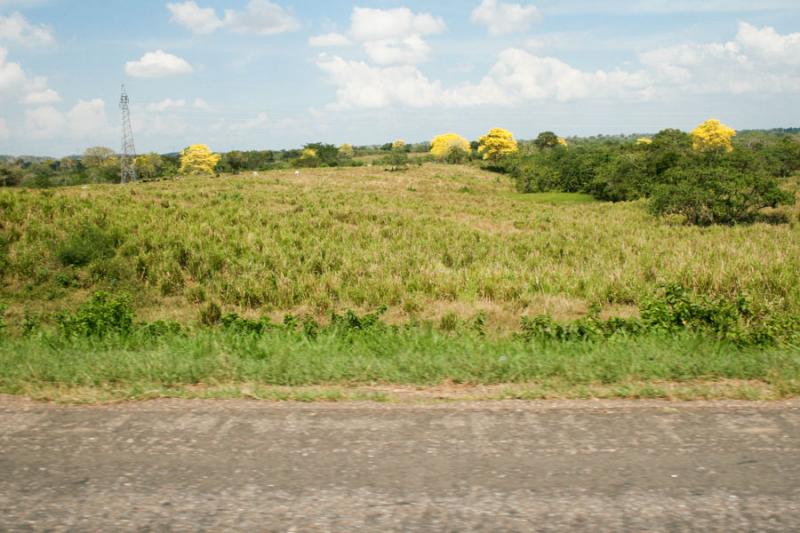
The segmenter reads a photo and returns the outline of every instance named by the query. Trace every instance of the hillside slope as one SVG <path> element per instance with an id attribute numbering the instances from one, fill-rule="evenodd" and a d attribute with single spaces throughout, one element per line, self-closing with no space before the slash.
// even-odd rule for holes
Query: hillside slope
<path id="1" fill-rule="evenodd" d="M 795 215 L 792 224 L 697 228 L 671 224 L 650 217 L 640 203 L 605 204 L 579 195 L 523 195 L 515 193 L 507 178 L 465 166 L 428 165 L 405 172 L 386 172 L 377 168 L 320 169 L 210 178 L 191 178 L 126 186 L 100 185 L 48 190 L 0 190 L 0 271 L 3 280 L 0 301 L 9 304 L 8 323 L 19 322 L 26 312 L 46 315 L 72 308 L 98 288 L 132 294 L 138 315 L 145 319 L 166 318 L 189 322 L 197 319 L 199 308 L 211 300 L 245 315 L 308 313 L 324 319 L 333 310 L 389 308 L 386 320 L 400 322 L 413 318 L 437 320 L 449 312 L 467 318 L 483 311 L 493 329 L 508 330 L 517 327 L 520 315 L 549 313 L 560 319 L 582 316 L 593 303 L 601 305 L 606 315 L 635 315 L 637 302 L 663 284 L 677 283 L 709 297 L 748 294 L 757 311 L 800 312 L 800 228 Z"/>

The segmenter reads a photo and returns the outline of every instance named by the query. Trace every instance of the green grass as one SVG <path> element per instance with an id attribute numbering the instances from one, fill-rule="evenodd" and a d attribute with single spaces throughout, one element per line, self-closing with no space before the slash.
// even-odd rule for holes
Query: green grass
<path id="1" fill-rule="evenodd" d="M 209 301 L 245 315 L 311 314 L 320 318 L 347 308 L 368 310 L 387 305 L 386 320 L 398 324 L 414 318 L 437 321 L 451 312 L 465 320 L 484 312 L 489 330 L 505 334 L 516 329 L 521 315 L 548 313 L 569 320 L 585 315 L 591 304 L 601 305 L 604 315 L 635 316 L 638 303 L 662 284 L 678 283 L 697 293 L 719 298 L 749 293 L 757 314 L 800 312 L 800 225 L 794 212 L 790 224 L 700 228 L 670 224 L 648 215 L 640 202 L 613 204 L 586 201 L 587 197 L 563 193 L 518 195 L 507 178 L 471 167 L 430 164 L 404 172 L 387 172 L 375 167 L 268 172 L 256 177 L 189 178 L 128 186 L 98 185 L 50 190 L 0 190 L 0 303 L 10 304 L 7 321 L 13 331 L 28 312 L 47 321 L 58 311 L 72 309 L 96 289 L 131 293 L 140 319 L 174 319 L 186 323 L 197 321 L 199 309 Z"/>
<path id="2" fill-rule="evenodd" d="M 531 193 L 527 194 L 514 192 L 515 193 L 508 193 L 508 197 L 513 200 L 526 201 L 533 203 L 542 203 L 556 205 L 584 204 L 598 202 L 591 195 L 579 193 L 551 192 L 543 193 Z"/>
<path id="3" fill-rule="evenodd" d="M 259 396 L 241 387 L 327 387 L 320 390 L 266 390 L 261 396 L 273 399 L 302 399 L 303 393 L 313 399 L 347 399 L 341 388 L 388 384 L 429 387 L 450 384 L 526 386 L 493 391 L 490 397 L 643 397 L 665 395 L 670 386 L 678 386 L 685 396 L 703 397 L 716 397 L 714 384 L 721 384 L 730 396 L 730 381 L 740 382 L 735 397 L 747 397 L 750 390 L 767 391 L 767 397 L 785 397 L 800 393 L 800 347 L 750 349 L 691 335 L 662 336 L 654 335 L 635 339 L 617 338 L 602 342 L 536 343 L 513 338 L 491 339 L 475 334 L 446 335 L 428 327 L 377 330 L 350 334 L 323 333 L 314 340 L 281 330 L 255 336 L 212 329 L 157 339 L 132 337 L 97 339 L 69 339 L 45 335 L 34 338 L 6 338 L 0 341 L 0 393 L 25 394 L 36 397 L 87 397 L 76 391 L 92 391 L 89 398 L 104 390 L 108 397 L 136 398 L 157 395 L 214 397 Z M 361 399 L 377 399 L 367 394 Z"/>
<path id="4" fill-rule="evenodd" d="M 604 204 L 584 195 L 556 193 L 522 195 L 503 177 L 471 167 L 430 164 L 404 172 L 387 172 L 375 167 L 268 172 L 256 177 L 191 178 L 126 186 L 97 185 L 49 190 L 0 190 L 0 304 L 7 304 L 5 337 L 0 337 L 0 392 L 44 398 L 249 397 L 304 400 L 385 399 L 375 386 L 438 387 L 463 384 L 494 388 L 477 396 L 504 398 L 567 397 L 707 397 L 774 398 L 800 394 L 800 348 L 793 346 L 746 348 L 685 332 L 592 342 L 528 343 L 515 337 L 522 316 L 548 314 L 559 320 L 576 320 L 598 307 L 602 318 L 637 316 L 640 303 L 668 283 L 684 286 L 695 296 L 728 301 L 748 295 L 748 322 L 770 324 L 769 319 L 800 315 L 800 223 L 795 209 L 788 224 L 701 228 L 678 225 L 649 216 L 641 202 Z M 175 320 L 185 325 L 186 334 L 147 340 L 136 333 L 128 338 L 74 339 L 52 333 L 60 312 L 74 310 L 98 289 L 131 295 L 138 321 Z M 248 318 L 266 316 L 279 323 L 285 314 L 316 317 L 324 331 L 316 340 L 281 329 L 257 336 L 194 326 L 210 301 Z M 371 311 L 386 306 L 382 320 L 391 325 L 436 324 L 440 331 L 426 326 L 380 328 L 367 334 L 343 335 L 324 327 L 333 311 Z M 469 328 L 481 316 L 483 336 Z"/>

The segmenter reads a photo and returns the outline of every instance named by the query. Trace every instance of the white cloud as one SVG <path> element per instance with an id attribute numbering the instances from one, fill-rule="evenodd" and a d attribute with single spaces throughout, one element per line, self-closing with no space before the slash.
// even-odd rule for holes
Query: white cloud
<path id="1" fill-rule="evenodd" d="M 428 13 L 415 13 L 408 8 L 378 9 L 355 7 L 351 14 L 351 23 L 348 33 L 351 38 L 361 44 L 370 61 L 380 65 L 403 64 L 415 64 L 427 61 L 432 49 L 422 37 L 442 33 L 446 28 L 443 20 Z M 347 37 L 337 34 L 328 34 L 309 41 L 312 46 L 334 45 L 338 46 L 350 42 Z"/>
<path id="2" fill-rule="evenodd" d="M 270 122 L 269 118 L 267 114 L 263 112 L 261 112 L 251 119 L 247 119 L 236 124 L 231 126 L 230 130 L 253 130 L 262 129 L 267 126 Z"/>
<path id="3" fill-rule="evenodd" d="M 167 53 L 162 50 L 157 50 L 154 52 L 149 52 L 143 55 L 141 59 L 137 61 L 130 61 L 126 63 L 125 71 L 129 76 L 149 78 L 170 76 L 188 74 L 193 72 L 193 67 L 185 60 L 177 56 Z"/>
<path id="4" fill-rule="evenodd" d="M 352 45 L 352 42 L 344 35 L 336 32 L 309 37 L 309 46 L 314 47 L 343 47 Z"/>
<path id="5" fill-rule="evenodd" d="M 214 32 L 222 26 L 223 22 L 217 15 L 213 8 L 200 8 L 195 1 L 188 1 L 180 3 L 167 3 L 167 9 L 171 12 L 173 21 L 197 34 L 206 34 Z"/>
<path id="6" fill-rule="evenodd" d="M 477 84 L 463 84 L 446 89 L 440 81 L 429 79 L 414 66 L 376 67 L 362 62 L 345 60 L 339 57 L 321 56 L 318 66 L 326 72 L 337 89 L 336 108 L 379 108 L 397 105 L 412 107 L 466 107 L 480 105 L 510 105 L 525 101 L 546 100 L 567 101 L 591 97 L 649 97 L 647 79 L 643 72 L 606 71 L 584 72 L 554 58 L 537 56 L 524 50 L 511 48 L 502 51 L 489 73 Z"/>
<path id="7" fill-rule="evenodd" d="M 486 26 L 492 35 L 503 35 L 527 30 L 533 22 L 539 21 L 540 15 L 539 11 L 534 5 L 524 5 L 513 3 L 498 2 L 498 0 L 482 0 L 481 4 L 474 9 L 471 14 L 471 19 L 474 23 Z"/>
<path id="8" fill-rule="evenodd" d="M 25 114 L 25 121 L 26 129 L 30 137 L 36 139 L 48 139 L 56 137 L 64 133 L 65 118 L 63 114 L 56 108 L 49 106 L 27 110 Z"/>
<path id="9" fill-rule="evenodd" d="M 193 105 L 195 109 L 203 110 L 206 111 L 211 110 L 211 106 L 203 99 L 198 97 L 199 98 L 195 98 Z"/>
<path id="10" fill-rule="evenodd" d="M 186 101 L 182 99 L 174 100 L 170 98 L 155 103 L 151 103 L 146 106 L 146 110 L 156 112 L 162 112 L 171 109 L 182 108 L 186 106 Z"/>
<path id="11" fill-rule="evenodd" d="M 7 50 L 0 46 L 0 101 L 7 99 L 18 99 L 27 105 L 33 105 L 50 104 L 60 101 L 60 97 L 57 92 L 47 87 L 47 79 L 43 77 L 30 77 L 25 73 L 20 64 L 7 60 Z"/>
<path id="12" fill-rule="evenodd" d="M 363 44 L 365 52 L 371 61 L 379 65 L 400 64 L 415 64 L 423 62 L 429 57 L 432 48 L 418 35 L 412 35 L 402 39 L 390 39 L 375 41 L 368 41 Z"/>
<path id="13" fill-rule="evenodd" d="M 158 113 L 144 112 L 136 115 L 132 121 L 132 125 L 135 137 L 143 136 L 146 137 L 152 137 L 163 136 L 175 139 L 184 135 L 189 130 L 189 124 L 181 117 L 173 113 Z"/>
<path id="14" fill-rule="evenodd" d="M 1 117 L 0 118 L 0 139 L 6 140 L 6 139 L 10 138 L 10 130 L 5 119 Z"/>
<path id="15" fill-rule="evenodd" d="M 648 100 L 695 93 L 736 94 L 757 92 L 793 94 L 800 90 L 800 33 L 781 35 L 770 27 L 758 28 L 742 22 L 734 41 L 723 43 L 687 44 L 655 49 L 640 55 L 640 66 L 623 69 L 587 71 L 576 68 L 557 58 L 539 55 L 516 47 L 503 50 L 490 70 L 478 83 L 467 83 L 448 88 L 439 81 L 430 79 L 414 66 L 382 67 L 322 54 L 317 64 L 327 75 L 337 91 L 336 108 L 380 108 L 396 105 L 410 107 L 459 107 L 483 105 L 513 105 L 528 101 L 546 100 L 563 102 L 584 99 Z"/>
<path id="16" fill-rule="evenodd" d="M 193 0 L 180 3 L 168 3 L 167 7 L 171 14 L 173 21 L 197 34 L 205 34 L 212 33 L 221 28 L 226 28 L 237 33 L 250 33 L 262 35 L 271 35 L 297 30 L 300 26 L 299 21 L 282 7 L 267 0 L 250 0 L 243 10 L 226 9 L 222 18 L 218 16 L 216 10 L 211 7 L 202 8 Z"/>
<path id="17" fill-rule="evenodd" d="M 409 8 L 381 9 L 376 9 L 355 7 L 352 12 L 350 33 L 353 38 L 359 41 L 375 41 L 389 39 L 401 39 L 413 35 L 428 35 L 442 33 L 445 29 L 445 24 L 443 20 L 427 13 L 415 14 Z"/>
<path id="18" fill-rule="evenodd" d="M 239 33 L 252 33 L 262 35 L 270 35 L 293 31 L 300 27 L 298 21 L 289 13 L 280 6 L 272 3 L 267 0 L 250 0 L 243 11 L 225 10 L 224 24 L 233 31 Z"/>
<path id="19" fill-rule="evenodd" d="M 21 14 L 16 12 L 6 16 L 0 14 L 0 42 L 11 42 L 27 46 L 48 46 L 55 43 L 55 38 L 51 30 L 45 26 L 32 24 Z"/>
<path id="20" fill-rule="evenodd" d="M 105 102 L 101 99 L 94 99 L 88 101 L 80 100 L 66 115 L 67 124 L 71 138 L 76 138 L 83 139 L 108 135 L 111 128 L 106 115 Z"/>
<path id="21" fill-rule="evenodd" d="M 55 91 L 51 89 L 44 89 L 44 90 L 29 92 L 23 99 L 23 103 L 27 105 L 45 105 L 57 103 L 61 101 L 60 95 Z"/>
<path id="22" fill-rule="evenodd" d="M 79 100 L 70 110 L 65 113 L 51 106 L 44 106 L 27 110 L 25 114 L 25 126 L 29 138 L 38 139 L 69 138 L 70 139 L 105 138 L 110 134 L 111 127 L 108 121 L 105 109 L 105 102 L 101 99 L 94 99 L 89 101 Z"/>
<path id="23" fill-rule="evenodd" d="M 781 36 L 771 27 L 758 28 L 747 23 L 740 23 L 735 40 L 722 43 L 684 44 L 661 48 L 640 54 L 640 61 L 652 75 L 658 85 L 691 93 L 726 93 L 739 94 L 753 92 L 780 93 L 800 90 L 800 32 Z"/>
<path id="24" fill-rule="evenodd" d="M 363 62 L 346 60 L 336 56 L 321 56 L 318 64 L 321 69 L 329 75 L 331 81 L 337 88 L 337 108 L 381 108 L 396 104 L 413 107 L 427 107 L 435 105 L 441 101 L 443 91 L 439 82 L 430 82 L 416 67 L 407 65 L 387 67 L 375 67 Z"/>
<path id="25" fill-rule="evenodd" d="M 19 88 L 27 82 L 27 77 L 19 64 L 7 61 L 7 50 L 0 46 L 0 96 L 15 89 Z"/>

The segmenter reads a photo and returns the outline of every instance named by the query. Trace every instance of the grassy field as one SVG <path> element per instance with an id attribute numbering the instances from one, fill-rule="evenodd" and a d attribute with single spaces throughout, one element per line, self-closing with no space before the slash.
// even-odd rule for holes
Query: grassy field
<path id="1" fill-rule="evenodd" d="M 768 396 L 797 393 L 798 348 L 743 348 L 689 336 L 628 339 L 621 343 L 566 343 L 544 347 L 511 337 L 523 316 L 548 314 L 559 320 L 576 320 L 598 306 L 603 318 L 638 316 L 640 303 L 666 284 L 680 284 L 697 295 L 721 299 L 746 295 L 754 317 L 800 314 L 800 224 L 796 210 L 789 224 L 698 228 L 652 218 L 640 202 L 613 204 L 595 202 L 588 196 L 559 193 L 517 195 L 507 178 L 471 167 L 429 164 L 404 172 L 386 172 L 379 168 L 315 169 L 212 178 L 190 178 L 128 186 L 97 185 L 49 190 L 0 190 L 0 302 L 6 304 L 6 338 L 0 342 L 0 392 L 29 393 L 34 390 L 91 387 L 134 394 L 149 386 L 161 391 L 177 386 L 254 382 L 263 386 L 395 383 L 426 385 L 441 383 L 537 383 L 544 391 L 596 386 L 630 395 L 641 383 L 739 380 L 769 386 Z M 387 324 L 466 324 L 480 316 L 485 325 L 483 336 L 458 331 L 375 334 L 361 352 L 349 341 L 270 336 L 253 339 L 207 330 L 126 347 L 125 341 L 60 341 L 50 333 L 21 337 L 34 324 L 48 330 L 60 311 L 72 310 L 99 289 L 131 295 L 138 320 L 173 319 L 192 328 L 209 302 L 246 317 L 268 316 L 279 323 L 285 314 L 314 317 L 324 325 L 332 313 L 351 308 L 365 313 L 385 306 Z"/>

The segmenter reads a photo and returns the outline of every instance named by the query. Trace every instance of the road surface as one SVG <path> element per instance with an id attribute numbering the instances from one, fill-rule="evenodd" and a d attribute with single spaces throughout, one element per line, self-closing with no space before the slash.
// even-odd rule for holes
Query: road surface
<path id="1" fill-rule="evenodd" d="M 352 403 L 330 404 L 283 404 L 240 401 L 161 401 L 94 407 L 64 407 L 0 398 L 0 531 L 381 531 L 704 531 L 800 531 L 800 402 L 760 403 L 711 402 L 685 403 L 635 402 L 487 402 L 425 405 Z"/>

